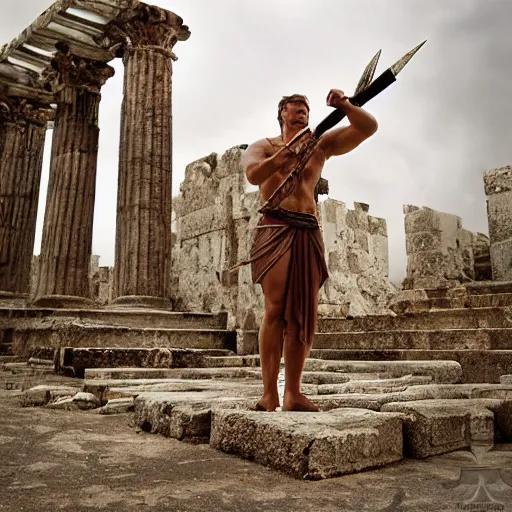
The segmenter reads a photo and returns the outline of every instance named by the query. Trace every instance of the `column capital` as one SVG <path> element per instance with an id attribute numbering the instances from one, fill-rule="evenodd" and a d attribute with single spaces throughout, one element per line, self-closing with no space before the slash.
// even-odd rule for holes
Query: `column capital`
<path id="1" fill-rule="evenodd" d="M 69 88 L 73 88 L 80 89 L 99 94 L 101 88 L 106 82 L 110 78 L 115 74 L 115 69 L 103 62 L 87 59 L 73 54 L 68 45 L 59 41 L 56 45 L 58 50 L 51 62 L 50 66 L 44 70 L 42 74 L 44 87 L 56 95 L 57 100 L 65 101 L 65 96 L 63 93 Z"/>
<path id="2" fill-rule="evenodd" d="M 152 48 L 168 53 L 173 60 L 178 60 L 172 51 L 175 44 L 179 41 L 186 41 L 190 36 L 189 27 L 183 24 L 183 19 L 174 13 L 161 8 L 140 3 L 136 8 L 126 11 L 117 18 L 108 23 L 105 29 L 105 36 L 99 43 L 117 57 L 124 57 L 125 53 L 138 49 Z"/>
<path id="3" fill-rule="evenodd" d="M 26 123 L 39 124 L 37 125 L 46 126 L 48 122 L 53 120 L 55 116 L 55 111 L 48 105 L 42 105 L 23 98 L 4 95 L 0 93 L 0 122 L 20 124 L 20 126 Z"/>

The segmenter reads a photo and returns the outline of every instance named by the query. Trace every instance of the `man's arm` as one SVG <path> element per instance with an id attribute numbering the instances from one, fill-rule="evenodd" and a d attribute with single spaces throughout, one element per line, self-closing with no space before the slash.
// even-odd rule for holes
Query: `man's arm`
<path id="1" fill-rule="evenodd" d="M 272 155 L 270 143 L 266 139 L 262 139 L 249 146 L 242 158 L 242 165 L 245 170 L 248 181 L 253 185 L 260 185 L 281 168 L 286 165 L 289 165 L 292 160 L 297 158 L 288 148 L 284 147 Z"/>
<path id="2" fill-rule="evenodd" d="M 332 90 L 329 94 L 327 101 L 328 105 L 340 109 L 345 112 L 350 123 L 350 126 L 340 128 L 329 131 L 321 138 L 321 146 L 325 153 L 326 159 L 334 156 L 338 156 L 350 152 L 375 133 L 378 128 L 377 122 L 373 116 L 363 109 L 351 104 L 342 91 L 336 90 Z"/>

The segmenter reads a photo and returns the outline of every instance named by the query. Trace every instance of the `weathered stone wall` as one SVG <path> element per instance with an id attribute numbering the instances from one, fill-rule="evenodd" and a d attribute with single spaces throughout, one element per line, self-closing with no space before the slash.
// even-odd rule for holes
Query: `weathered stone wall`
<path id="1" fill-rule="evenodd" d="M 259 308 L 261 300 L 257 292 L 247 292 L 250 281 L 250 267 L 245 267 L 233 274 L 228 270 L 247 255 L 247 248 L 250 244 L 251 227 L 257 222 L 255 207 L 257 199 L 254 194 L 245 194 L 245 183 L 240 161 L 244 149 L 233 147 L 220 158 L 215 153 L 189 164 L 185 171 L 185 178 L 180 188 L 180 196 L 172 200 L 176 219 L 176 240 L 173 249 L 172 286 L 172 299 L 175 310 L 213 312 L 224 310 L 231 312 L 229 327 L 241 326 L 247 328 L 255 327 L 255 320 L 249 312 Z M 239 301 L 244 305 L 239 307 Z"/>
<path id="2" fill-rule="evenodd" d="M 355 210 L 349 210 L 343 202 L 330 199 L 320 203 L 321 222 L 326 256 L 329 272 L 329 279 L 321 290 L 319 297 L 319 314 L 326 316 L 356 316 L 386 313 L 386 304 L 396 290 L 387 279 L 389 264 L 386 220 L 368 215 L 369 206 L 361 203 L 354 203 Z"/>
<path id="3" fill-rule="evenodd" d="M 407 261 L 407 276 L 404 281 L 404 289 L 450 287 L 465 282 L 486 279 L 488 275 L 488 261 L 487 256 L 488 240 L 486 236 L 480 233 L 473 233 L 463 228 L 461 218 L 455 215 L 439 212 L 426 207 L 421 208 L 409 205 L 404 207 Z"/>
<path id="4" fill-rule="evenodd" d="M 512 280 L 512 167 L 509 166 L 485 172 L 484 177 L 485 191 L 487 198 L 487 207 L 490 242 L 490 253 L 492 268 L 492 278 L 496 281 Z"/>
<path id="5" fill-rule="evenodd" d="M 240 163 L 244 147 L 234 147 L 225 152 L 222 157 L 213 154 L 189 164 L 186 169 L 179 196 L 173 200 L 176 223 L 176 237 L 173 249 L 172 300 L 176 310 L 214 312 L 225 310 L 230 312 L 229 328 L 250 330 L 258 327 L 263 311 L 263 298 L 260 287 L 252 284 L 250 266 L 245 266 L 232 274 L 228 270 L 238 262 L 247 259 L 252 240 L 253 229 L 259 219 L 258 209 L 259 192 L 246 192 L 247 182 Z M 369 217 L 367 206 L 357 203 L 355 211 L 348 210 L 342 202 L 329 199 L 320 205 L 320 221 L 323 228 L 325 247 L 331 275 L 320 294 L 320 315 L 358 315 L 390 312 L 385 306 L 389 295 L 395 291 L 387 279 L 388 258 L 386 224 L 384 220 Z"/>

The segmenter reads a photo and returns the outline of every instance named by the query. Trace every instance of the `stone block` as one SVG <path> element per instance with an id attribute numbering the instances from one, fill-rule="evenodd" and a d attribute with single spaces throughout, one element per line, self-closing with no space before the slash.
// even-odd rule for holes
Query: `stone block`
<path id="1" fill-rule="evenodd" d="M 512 191 L 512 166 L 507 166 L 491 170 L 484 173 L 484 178 L 485 192 L 487 196 L 498 194 L 509 191 Z"/>
<path id="2" fill-rule="evenodd" d="M 412 213 L 421 209 L 420 207 L 412 205 L 403 205 L 403 214 L 407 215 L 408 214 Z"/>
<path id="3" fill-rule="evenodd" d="M 355 274 L 361 274 L 367 272 L 372 266 L 372 261 L 368 253 L 357 246 L 353 246 L 348 253 L 348 263 L 350 271 Z"/>
<path id="4" fill-rule="evenodd" d="M 77 387 L 63 386 L 39 385 L 23 392 L 20 398 L 20 406 L 25 407 L 42 406 L 47 404 L 51 401 L 64 397 L 71 398 L 77 394 Z"/>
<path id="5" fill-rule="evenodd" d="M 224 350 L 202 350 L 171 348 L 123 348 L 119 347 L 97 348 L 81 348 L 65 347 L 60 349 L 59 360 L 60 371 L 65 372 L 72 371 L 73 375 L 83 377 L 86 368 L 145 367 L 156 368 L 205 367 L 207 356 L 221 356 L 230 353 Z"/>
<path id="6" fill-rule="evenodd" d="M 98 411 L 99 414 L 105 415 L 120 414 L 130 412 L 132 412 L 134 408 L 134 400 L 132 396 L 127 398 L 111 399 L 102 407 Z"/>
<path id="7" fill-rule="evenodd" d="M 368 232 L 360 229 L 356 229 L 355 231 L 354 229 L 354 240 L 361 248 L 363 250 L 368 253 L 369 253 L 370 249 L 369 240 L 369 236 Z"/>
<path id="8" fill-rule="evenodd" d="M 296 477 L 315 480 L 329 478 L 383 466 L 402 460 L 402 420 L 400 415 L 378 413 L 373 411 L 358 409 L 345 409 L 316 413 L 286 413 L 272 414 L 244 411 L 213 410 L 210 445 L 214 448 L 246 458 Z"/>
<path id="9" fill-rule="evenodd" d="M 405 215 L 405 230 L 407 236 L 409 233 L 439 231 L 440 229 L 440 220 L 438 212 L 429 208 L 421 208 Z"/>
<path id="10" fill-rule="evenodd" d="M 337 214 L 338 204 L 336 201 L 327 199 L 329 200 L 327 200 L 323 202 L 323 206 L 325 218 L 325 222 L 336 223 L 337 221 Z"/>
<path id="11" fill-rule="evenodd" d="M 457 361 L 424 361 L 420 360 L 416 361 L 412 360 L 406 361 L 356 361 L 307 359 L 304 368 L 307 371 L 323 371 L 353 373 L 384 373 L 389 374 L 394 377 L 398 377 L 406 375 L 412 375 L 431 376 L 434 383 L 445 383 L 452 384 L 461 382 L 462 378 L 462 367 Z"/>
<path id="12" fill-rule="evenodd" d="M 83 410 L 96 409 L 99 405 L 99 401 L 95 395 L 91 393 L 83 392 L 78 392 L 72 398 L 73 402 L 77 404 L 78 409 Z"/>
<path id="13" fill-rule="evenodd" d="M 369 230 L 370 234 L 374 235 L 378 235 L 387 237 L 387 225 L 386 220 L 382 218 L 375 217 L 369 216 Z"/>
<path id="14" fill-rule="evenodd" d="M 441 240 L 442 236 L 440 231 L 431 231 L 429 232 L 420 232 L 412 233 L 406 237 L 406 251 L 408 255 L 411 255 L 420 252 L 439 250 L 441 247 Z"/>
<path id="15" fill-rule="evenodd" d="M 500 243 L 492 244 L 490 248 L 490 252 L 492 269 L 492 276 L 495 281 L 512 281 L 512 239 Z"/>
<path id="16" fill-rule="evenodd" d="M 346 218 L 347 226 L 351 229 L 360 229 L 365 231 L 369 231 L 369 217 L 367 213 L 362 210 L 348 210 Z"/>
<path id="17" fill-rule="evenodd" d="M 227 225 L 227 216 L 224 204 L 217 204 L 191 212 L 179 219 L 180 225 L 179 238 L 183 241 L 207 233 L 217 230 L 225 229 Z"/>
<path id="18" fill-rule="evenodd" d="M 389 270 L 389 261 L 388 240 L 387 236 L 377 235 L 372 235 L 370 241 L 370 254 L 373 259 L 375 268 L 383 277 L 387 277 Z"/>
<path id="19" fill-rule="evenodd" d="M 487 210 L 489 231 L 489 235 L 491 243 L 501 242 L 505 240 L 512 239 L 512 190 L 487 197 Z"/>
<path id="20" fill-rule="evenodd" d="M 409 311 L 418 310 L 418 306 L 422 305 L 426 309 L 428 309 L 428 304 L 426 304 L 428 297 L 426 291 L 423 289 L 415 289 L 411 290 L 401 290 L 392 296 L 388 305 L 391 310 L 398 314 L 402 314 Z"/>
<path id="21" fill-rule="evenodd" d="M 400 412 L 408 415 L 404 420 L 404 446 L 405 454 L 415 458 L 421 459 L 463 449 L 469 448 L 471 443 L 471 413 L 465 408 L 455 408 L 444 401 L 433 401 L 428 403 L 422 402 L 389 403 L 382 406 L 381 411 L 388 412 Z"/>
<path id="22" fill-rule="evenodd" d="M 48 403 L 45 407 L 52 409 L 58 410 L 75 411 L 79 409 L 79 404 L 73 400 L 73 397 L 60 397 L 53 401 Z"/>
<path id="23" fill-rule="evenodd" d="M 172 412 L 169 428 L 169 437 L 180 440 L 201 443 L 208 443 L 210 438 L 211 416 L 211 408 L 195 408 L 187 406 L 175 406 Z"/>
<path id="24" fill-rule="evenodd" d="M 253 405 L 254 399 L 223 397 L 218 393 L 200 392 L 184 392 L 178 393 L 155 392 L 141 394 L 134 399 L 134 423 L 143 430 L 152 433 L 158 433 L 168 437 L 191 442 L 208 442 L 210 436 L 211 418 L 212 407 L 231 409 L 245 409 Z"/>
<path id="25" fill-rule="evenodd" d="M 359 211 L 367 213 L 369 212 L 369 204 L 358 202 L 354 202 L 354 207 L 355 211 L 359 212 Z"/>

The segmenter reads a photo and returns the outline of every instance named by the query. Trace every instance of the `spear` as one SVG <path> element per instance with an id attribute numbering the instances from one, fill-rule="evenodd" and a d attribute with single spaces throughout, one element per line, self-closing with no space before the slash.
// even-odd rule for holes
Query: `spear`
<path id="1" fill-rule="evenodd" d="M 426 40 L 405 55 L 393 65 L 381 74 L 375 81 L 371 82 L 381 53 L 380 50 L 372 59 L 364 71 L 354 95 L 349 100 L 352 104 L 360 107 L 379 94 L 394 82 L 398 74 L 414 56 L 426 42 Z M 314 137 L 318 138 L 324 133 L 340 122 L 344 118 L 346 114 L 337 108 L 323 120 L 319 124 L 315 129 L 313 133 Z"/>

